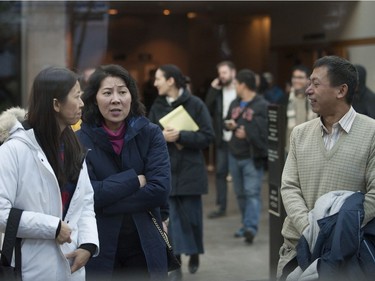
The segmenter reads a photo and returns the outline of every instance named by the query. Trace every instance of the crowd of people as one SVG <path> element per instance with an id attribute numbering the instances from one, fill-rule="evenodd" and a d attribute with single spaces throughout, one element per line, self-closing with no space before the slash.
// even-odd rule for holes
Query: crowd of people
<path id="1" fill-rule="evenodd" d="M 81 85 L 79 78 L 74 72 L 62 67 L 46 67 L 35 77 L 27 110 L 12 108 L 0 114 L 0 233 L 5 231 L 10 210 L 16 208 L 23 210 L 17 236 L 22 239 L 22 280 L 183 280 L 181 267 L 168 273 L 171 258 L 167 250 L 167 233 L 177 261 L 181 263 L 181 255 L 189 256 L 188 269 L 193 275 L 200 267 L 200 255 L 204 254 L 202 196 L 208 192 L 208 179 L 204 151 L 212 143 L 215 147 L 215 163 L 216 209 L 207 214 L 209 219 L 219 219 L 227 213 L 228 174 L 231 176 L 241 219 L 233 236 L 243 238 L 246 244 L 253 244 L 257 235 L 261 211 L 261 193 L 264 171 L 267 167 L 268 105 L 277 103 L 284 108 L 286 117 L 286 160 L 281 183 L 281 194 L 287 215 L 281 232 L 285 240 L 281 247 L 277 276 L 279 280 L 318 280 L 305 278 L 313 276 L 326 280 L 354 277 L 346 280 L 365 280 L 374 275 L 375 234 L 375 149 L 374 94 L 366 86 L 366 70 L 362 67 L 337 56 L 325 56 L 315 62 L 312 72 L 305 65 L 296 65 L 291 72 L 291 88 L 289 94 L 277 86 L 271 73 L 258 74 L 248 68 L 237 71 L 233 61 L 222 61 L 216 65 L 217 77 L 211 83 L 204 101 L 191 93 L 190 80 L 175 64 L 164 64 L 151 71 L 147 91 L 153 92 L 152 101 L 142 104 L 136 81 L 121 65 L 103 65 L 94 69 Z"/>

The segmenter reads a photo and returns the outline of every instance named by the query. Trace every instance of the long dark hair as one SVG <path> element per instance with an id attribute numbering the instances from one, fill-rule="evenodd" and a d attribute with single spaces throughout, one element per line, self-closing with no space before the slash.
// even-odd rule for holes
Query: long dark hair
<path id="1" fill-rule="evenodd" d="M 83 109 L 82 120 L 87 124 L 100 126 L 104 120 L 102 115 L 99 110 L 98 106 L 96 102 L 96 96 L 103 80 L 108 77 L 117 77 L 123 80 L 130 92 L 132 99 L 131 105 L 131 109 L 127 118 L 128 119 L 134 116 L 145 116 L 145 109 L 144 105 L 140 101 L 137 86 L 135 80 L 131 76 L 128 71 L 121 66 L 112 64 L 113 65 L 105 65 L 98 67 L 95 71 L 90 77 L 88 81 L 87 86 L 84 90 L 84 95 L 83 93 L 82 99 L 85 104 Z"/>
<path id="2" fill-rule="evenodd" d="M 65 102 L 70 91 L 75 85 L 77 81 L 77 77 L 75 73 L 65 68 L 57 67 L 48 67 L 40 72 L 35 78 L 32 87 L 31 93 L 29 99 L 29 105 L 27 117 L 27 121 L 31 128 L 33 128 L 37 139 L 56 175 L 60 188 L 64 186 L 67 181 L 76 183 L 81 169 L 83 150 L 78 140 L 70 126 L 67 126 L 62 133 L 60 128 L 53 105 L 56 98 L 61 104 Z M 59 159 L 59 151 L 62 144 L 64 147 L 64 164 L 61 166 Z"/>

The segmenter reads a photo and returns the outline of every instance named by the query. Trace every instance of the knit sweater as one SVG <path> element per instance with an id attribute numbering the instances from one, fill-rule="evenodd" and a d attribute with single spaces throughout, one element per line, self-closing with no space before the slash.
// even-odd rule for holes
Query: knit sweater
<path id="1" fill-rule="evenodd" d="M 303 231 L 308 225 L 308 212 L 312 210 L 317 199 L 324 194 L 336 190 L 360 191 L 365 193 L 364 209 L 365 213 L 364 224 L 375 216 L 375 120 L 361 114 L 357 114 L 349 133 L 343 132 L 336 144 L 328 151 L 324 146 L 319 118 L 314 119 L 298 126 L 292 131 L 290 150 L 285 165 L 282 177 L 281 193 L 287 216 L 283 224 L 282 234 L 292 247 L 296 245 Z"/>

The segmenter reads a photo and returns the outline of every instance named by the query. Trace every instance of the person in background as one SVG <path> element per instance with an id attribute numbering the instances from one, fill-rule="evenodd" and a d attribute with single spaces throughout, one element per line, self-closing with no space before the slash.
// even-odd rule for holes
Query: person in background
<path id="1" fill-rule="evenodd" d="M 230 61 L 222 61 L 217 66 L 218 77 L 213 80 L 207 94 L 205 101 L 211 116 L 213 125 L 215 132 L 215 149 L 216 153 L 215 162 L 216 199 L 217 210 L 212 211 L 208 214 L 208 218 L 218 218 L 226 215 L 227 203 L 227 178 L 229 170 L 228 165 L 228 142 L 231 138 L 232 132 L 225 130 L 223 121 L 226 116 L 227 115 L 230 103 L 236 98 L 236 93 L 234 85 L 234 80 L 236 73 L 235 65 Z M 242 236 L 244 233 L 238 233 L 238 236 Z"/>
<path id="2" fill-rule="evenodd" d="M 291 91 L 289 97 L 287 108 L 287 120 L 286 143 L 286 152 L 290 151 L 289 150 L 289 141 L 291 132 L 294 127 L 307 121 L 317 117 L 317 115 L 311 110 L 311 105 L 306 96 L 305 92 L 310 82 L 309 77 L 311 71 L 306 66 L 302 65 L 298 65 L 292 68 L 291 87 Z"/>
<path id="3" fill-rule="evenodd" d="M 280 256 L 277 273 L 279 280 L 283 280 L 297 267 L 296 254 L 296 246 L 305 229 L 309 227 L 309 213 L 313 208 L 318 199 L 332 191 L 361 191 L 364 195 L 364 215 L 362 225 L 366 225 L 375 215 L 375 141 L 375 120 L 356 112 L 351 105 L 354 97 L 358 81 L 356 67 L 345 59 L 335 56 L 326 56 L 316 60 L 310 78 L 311 82 L 305 91 L 313 112 L 321 116 L 297 126 L 291 132 L 290 150 L 283 170 L 281 186 L 281 194 L 287 215 L 282 228 L 284 242 L 279 252 Z M 343 265 L 351 263 L 344 260 L 349 256 L 348 246 L 359 245 L 359 241 L 355 243 L 340 244 L 339 248 L 346 252 L 336 259 Z M 351 222 L 347 220 L 348 227 Z"/>
<path id="4" fill-rule="evenodd" d="M 66 68 L 48 67 L 41 71 L 34 79 L 29 102 L 28 112 L 19 108 L 11 108 L 0 115 L 0 136 L 3 143 L 0 147 L 0 232 L 4 232 L 11 207 L 23 210 L 17 235 L 22 241 L 21 253 L 22 257 L 22 281 L 43 280 L 85 280 L 85 264 L 100 251 L 94 209 L 93 191 L 87 171 L 85 153 L 70 126 L 80 120 L 83 104 L 81 97 L 82 92 L 76 74 Z"/>
<path id="5" fill-rule="evenodd" d="M 267 138 L 268 134 L 267 119 L 267 108 L 269 103 L 261 96 L 257 94 L 255 73 L 248 69 L 243 69 L 237 73 L 235 80 L 236 89 L 238 97 L 231 104 L 225 122 L 226 128 L 234 133 L 229 143 L 229 169 L 233 179 L 233 183 L 237 198 L 238 203 L 242 218 L 242 226 L 236 233 L 243 233 L 246 243 L 251 244 L 257 233 L 261 210 L 261 191 L 263 176 L 265 162 L 267 158 Z"/>
<path id="6" fill-rule="evenodd" d="M 191 79 L 189 76 L 185 76 L 186 83 L 186 87 L 189 92 L 193 95 L 194 94 L 193 91 L 193 87 Z"/>
<path id="7" fill-rule="evenodd" d="M 361 65 L 355 65 L 356 69 L 357 68 L 359 80 L 358 83 L 358 87 L 356 95 L 354 97 L 352 107 L 359 113 L 361 113 L 368 116 L 372 118 L 375 118 L 375 95 L 373 91 L 366 86 L 366 75 L 367 77 L 366 69 Z"/>
<path id="8" fill-rule="evenodd" d="M 154 85 L 155 75 L 156 70 L 157 69 L 154 68 L 150 69 L 148 75 L 149 75 L 148 79 L 143 85 L 143 102 L 146 108 L 146 114 L 148 114 L 153 103 L 158 95 L 158 94 L 157 90 Z"/>
<path id="9" fill-rule="evenodd" d="M 85 104 L 83 111 L 81 128 L 77 133 L 80 141 L 90 151 L 87 156 L 87 162 L 89 174 L 95 193 L 95 209 L 101 246 L 101 253 L 87 264 L 88 280 L 110 280 L 111 276 L 116 280 L 165 280 L 167 276 L 167 267 L 166 244 L 152 221 L 149 211 L 153 213 L 160 225 L 168 219 L 168 211 L 165 207 L 170 190 L 170 167 L 167 146 L 160 128 L 144 117 L 144 108 L 139 99 L 136 83 L 127 70 L 118 65 L 107 65 L 98 67 L 89 79 L 83 97 Z"/>
<path id="10" fill-rule="evenodd" d="M 181 255 L 185 254 L 190 256 L 188 268 L 190 273 L 195 273 L 199 266 L 199 254 L 204 254 L 203 237 L 202 195 L 208 192 L 208 181 L 204 155 L 202 151 L 214 140 L 214 134 L 206 105 L 197 97 L 192 95 L 186 88 L 186 78 L 177 66 L 169 64 L 160 66 L 156 71 L 155 80 L 155 85 L 158 90 L 159 96 L 151 108 L 149 119 L 160 126 L 159 120 L 177 107 L 182 105 L 187 112 L 199 127 L 197 131 L 180 130 L 170 127 L 163 128 L 163 134 L 168 146 L 171 164 L 172 176 L 172 190 L 169 199 L 170 215 L 169 232 L 176 256 L 181 262 Z M 182 280 L 182 271 L 180 269 L 172 272 L 171 280 Z"/>
<path id="11" fill-rule="evenodd" d="M 264 72 L 261 76 L 265 79 L 266 82 L 268 87 L 264 90 L 264 97 L 269 103 L 274 104 L 283 104 L 284 102 L 285 96 L 283 90 L 278 86 L 274 83 L 274 78 L 272 73 L 268 72 Z"/>
<path id="12" fill-rule="evenodd" d="M 257 72 L 256 75 L 256 90 L 258 95 L 262 95 L 264 97 L 265 94 L 269 87 L 268 83 L 264 75 L 259 75 Z"/>

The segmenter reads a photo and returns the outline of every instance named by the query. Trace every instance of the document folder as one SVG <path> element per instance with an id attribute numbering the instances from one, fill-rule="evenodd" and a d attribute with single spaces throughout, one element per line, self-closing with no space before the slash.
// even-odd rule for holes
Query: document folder
<path id="1" fill-rule="evenodd" d="M 199 129 L 198 125 L 195 122 L 189 114 L 182 105 L 180 105 L 172 111 L 159 120 L 160 123 L 164 128 L 169 127 L 173 128 L 180 131 L 198 131 Z"/>

